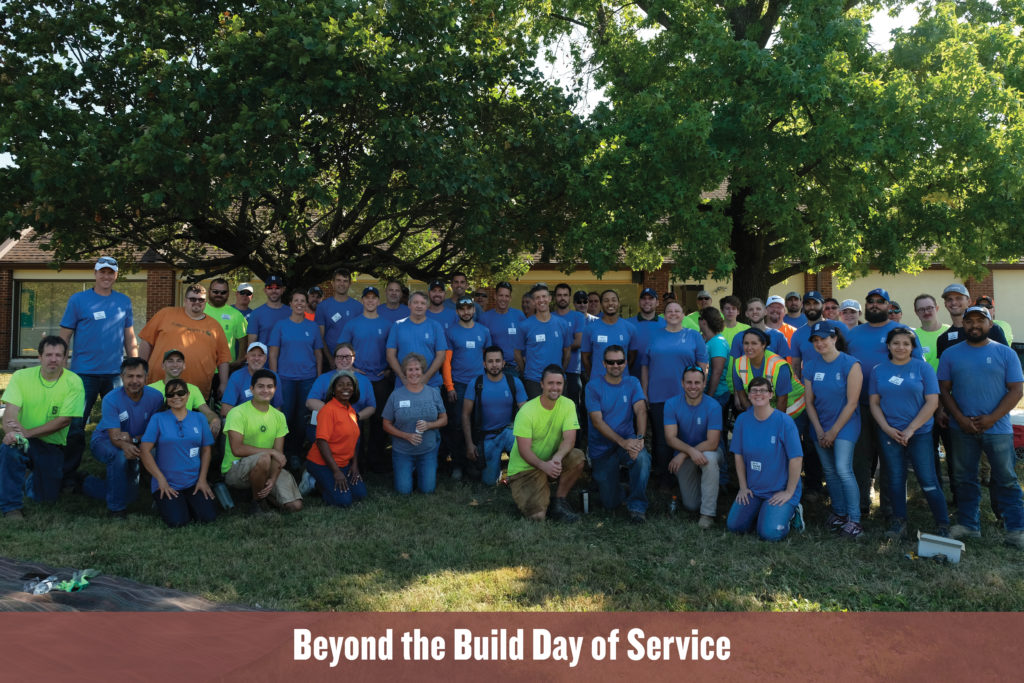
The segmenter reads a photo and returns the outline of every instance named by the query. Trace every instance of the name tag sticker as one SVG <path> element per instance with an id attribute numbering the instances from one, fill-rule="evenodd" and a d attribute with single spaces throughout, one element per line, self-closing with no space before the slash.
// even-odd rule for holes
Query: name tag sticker
<path id="1" fill-rule="evenodd" d="M 335 314 L 331 316 L 331 320 L 334 322 L 338 322 L 341 318 L 341 314 L 336 312 Z"/>
<path id="2" fill-rule="evenodd" d="M 107 317 L 105 311 L 94 311 L 93 316 L 94 320 L 103 320 Z"/>
<path id="3" fill-rule="evenodd" d="M 401 400 L 400 399 L 398 408 L 407 408 L 411 407 L 411 402 L 408 400 Z"/>
<path id="4" fill-rule="evenodd" d="M 948 339 L 950 340 L 954 340 L 958 339 L 959 332 L 957 331 L 952 331 L 948 333 Z"/>
<path id="5" fill-rule="evenodd" d="M 904 381 L 902 377 L 896 376 L 891 376 L 888 381 L 892 384 L 896 386 L 900 386 Z"/>
<path id="6" fill-rule="evenodd" d="M 119 413 L 119 420 L 123 422 L 128 421 L 129 417 L 129 415 L 128 411 L 123 411 Z"/>
<path id="7" fill-rule="evenodd" d="M 702 423 L 702 417 L 697 417 L 696 419 L 696 423 L 697 425 L 701 425 Z"/>
<path id="8" fill-rule="evenodd" d="M 760 461 L 751 461 L 750 466 L 752 471 L 758 471 L 758 472 L 762 470 L 762 465 Z"/>
<path id="9" fill-rule="evenodd" d="M 598 335 L 597 338 L 597 343 L 607 343 L 608 339 L 607 335 Z"/>
<path id="10" fill-rule="evenodd" d="M 231 318 L 230 314 L 222 314 L 221 317 L 222 320 L 231 320 Z"/>
<path id="11" fill-rule="evenodd" d="M 823 372 L 816 372 L 814 375 L 814 381 L 823 381 L 825 378 L 825 373 Z"/>
<path id="12" fill-rule="evenodd" d="M 189 457 L 191 458 L 195 458 L 199 456 L 200 449 L 197 447 L 191 447 L 189 450 Z"/>
<path id="13" fill-rule="evenodd" d="M 515 336 L 517 332 L 516 328 L 512 327 L 508 328 L 507 329 L 507 334 L 510 336 Z"/>
<path id="14" fill-rule="evenodd" d="M 536 335 L 535 336 L 535 341 L 539 343 L 541 342 L 545 342 L 546 340 L 546 335 L 544 334 L 538 334 Z"/>
<path id="15" fill-rule="evenodd" d="M 775 443 L 776 445 L 777 437 L 774 435 L 770 437 L 770 443 L 774 445 Z"/>
<path id="16" fill-rule="evenodd" d="M 475 349 L 476 347 L 476 342 L 471 340 L 467 340 L 466 343 L 466 348 L 469 349 Z"/>
<path id="17" fill-rule="evenodd" d="M 312 412 L 311 416 L 310 423 L 313 427 L 317 425 L 317 416 L 319 411 L 317 410 L 316 410 Z"/>

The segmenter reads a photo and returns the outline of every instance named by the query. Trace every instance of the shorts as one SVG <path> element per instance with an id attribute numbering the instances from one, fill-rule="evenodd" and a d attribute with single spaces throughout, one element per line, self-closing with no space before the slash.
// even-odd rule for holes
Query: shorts
<path id="1" fill-rule="evenodd" d="M 509 480 L 509 484 L 513 499 L 524 516 L 531 517 L 548 509 L 550 498 L 550 487 L 547 475 L 541 469 L 531 468 L 513 475 Z M 582 465 L 585 460 L 585 456 L 581 450 L 574 448 L 563 459 L 563 472 L 574 469 Z"/>
<path id="2" fill-rule="evenodd" d="M 302 499 L 299 489 L 291 473 L 286 470 L 282 469 L 277 478 L 274 486 L 268 497 L 270 501 L 279 506 Z M 234 462 L 224 476 L 224 480 L 230 487 L 240 489 L 247 489 L 251 487 L 250 478 L 250 473 L 259 461 L 259 456 L 254 455 L 240 458 Z"/>

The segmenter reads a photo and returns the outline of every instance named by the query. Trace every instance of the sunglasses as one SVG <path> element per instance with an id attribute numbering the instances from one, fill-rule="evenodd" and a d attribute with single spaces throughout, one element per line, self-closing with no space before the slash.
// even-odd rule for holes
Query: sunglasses
<path id="1" fill-rule="evenodd" d="M 889 312 L 890 315 L 897 314 L 901 314 L 902 310 L 899 308 L 891 308 Z"/>
<path id="2" fill-rule="evenodd" d="M 116 259 L 109 257 L 102 257 L 97 260 L 97 264 L 103 266 L 111 266 L 115 267 L 118 265 Z"/>
<path id="3" fill-rule="evenodd" d="M 705 372 L 703 368 L 697 365 L 691 365 L 684 368 L 683 372 L 684 374 L 688 372 L 696 371 L 702 374 Z"/>
<path id="4" fill-rule="evenodd" d="M 190 296 L 191 297 L 187 297 L 187 301 L 195 303 L 200 302 L 205 302 L 207 298 Z"/>
<path id="5" fill-rule="evenodd" d="M 165 398 L 173 398 L 184 397 L 188 395 L 188 391 L 180 390 L 178 391 L 174 391 L 165 393 Z"/>
<path id="6" fill-rule="evenodd" d="M 227 290 L 212 290 L 211 288 L 210 293 L 213 294 L 222 295 L 226 295 L 230 292 Z"/>
<path id="7" fill-rule="evenodd" d="M 626 359 L 615 359 L 611 360 L 605 359 L 604 362 L 607 365 L 617 366 L 626 364 Z"/>
<path id="8" fill-rule="evenodd" d="M 865 302 L 870 305 L 875 304 L 887 304 L 888 302 L 883 299 L 878 298 L 880 299 L 869 299 Z"/>

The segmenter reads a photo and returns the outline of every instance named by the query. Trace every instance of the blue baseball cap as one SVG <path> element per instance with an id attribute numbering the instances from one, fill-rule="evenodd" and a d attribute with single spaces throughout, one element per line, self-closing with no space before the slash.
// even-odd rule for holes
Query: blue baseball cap
<path id="1" fill-rule="evenodd" d="M 813 290 L 808 292 L 803 296 L 803 300 L 814 300 L 820 303 L 824 303 L 824 298 L 822 294 L 817 291 Z M 787 299 L 791 297 L 788 294 Z"/>
<path id="2" fill-rule="evenodd" d="M 838 332 L 835 326 L 829 322 L 822 321 L 818 321 L 812 327 L 808 337 L 810 339 L 817 337 L 824 338 L 837 336 Z"/>
<path id="3" fill-rule="evenodd" d="M 892 299 L 886 289 L 880 288 L 876 288 L 867 293 L 866 299 L 875 296 L 879 296 L 883 298 L 887 304 Z"/>

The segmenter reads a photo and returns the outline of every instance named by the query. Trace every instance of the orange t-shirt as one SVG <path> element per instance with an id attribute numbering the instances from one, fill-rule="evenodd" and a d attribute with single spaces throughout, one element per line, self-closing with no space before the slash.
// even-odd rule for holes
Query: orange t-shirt
<path id="1" fill-rule="evenodd" d="M 181 378 L 198 387 L 205 397 L 209 398 L 213 375 L 221 363 L 228 363 L 231 359 L 230 352 L 223 329 L 214 317 L 207 316 L 200 320 L 192 320 L 181 307 L 165 307 L 149 320 L 139 335 L 144 340 L 152 347 L 149 362 L 149 384 L 166 378 L 162 366 L 164 352 L 173 349 L 181 350 L 185 357 L 185 369 Z"/>
<path id="2" fill-rule="evenodd" d="M 325 440 L 336 463 L 340 468 L 347 466 L 355 455 L 355 451 L 360 432 L 357 412 L 350 406 L 345 406 L 332 397 L 317 414 L 316 440 Z M 315 441 L 306 458 L 318 465 L 326 466 Z"/>

